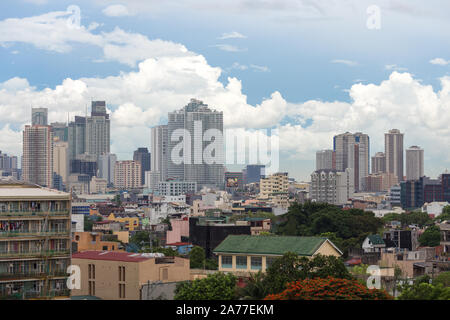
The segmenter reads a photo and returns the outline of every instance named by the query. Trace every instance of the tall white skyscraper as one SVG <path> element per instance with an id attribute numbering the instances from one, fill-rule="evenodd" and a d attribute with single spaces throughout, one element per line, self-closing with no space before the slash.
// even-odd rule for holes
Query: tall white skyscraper
<path id="1" fill-rule="evenodd" d="M 336 170 L 343 171 L 348 168 L 352 169 L 354 178 L 354 185 L 356 191 L 364 190 L 365 177 L 369 175 L 369 159 L 370 149 L 369 145 L 370 143 L 368 135 L 358 132 L 354 134 L 348 132 L 338 135 L 334 137 L 334 150 L 336 154 Z"/>
<path id="2" fill-rule="evenodd" d="M 54 138 L 53 163 L 53 169 L 55 173 L 59 175 L 64 183 L 66 183 L 68 178 L 69 170 L 68 146 L 68 142 L 62 141 L 61 142 L 58 138 Z"/>
<path id="3" fill-rule="evenodd" d="M 404 176 L 404 171 L 403 166 L 404 162 L 403 157 L 403 144 L 404 134 L 397 129 L 393 129 L 386 133 L 385 134 L 385 145 L 386 167 L 386 172 L 393 173 L 397 176 L 399 182 L 403 180 Z"/>
<path id="4" fill-rule="evenodd" d="M 372 160 L 372 167 L 371 169 L 373 174 L 380 173 L 385 173 L 386 171 L 386 158 L 384 153 L 382 152 L 378 152 L 371 158 Z"/>
<path id="5" fill-rule="evenodd" d="M 89 154 L 98 156 L 104 153 L 110 153 L 110 123 L 109 114 L 106 113 L 106 106 L 105 101 L 92 101 L 92 107 L 91 116 L 87 118 L 86 127 L 86 139 L 87 153 Z"/>
<path id="6" fill-rule="evenodd" d="M 335 169 L 336 165 L 335 156 L 335 152 L 332 150 L 320 150 L 316 152 L 316 170 L 327 169 Z"/>
<path id="7" fill-rule="evenodd" d="M 26 125 L 23 134 L 23 143 L 22 174 L 23 180 L 29 182 L 42 186 L 51 188 L 53 184 L 53 137 L 50 126 L 38 125 L 32 126 Z"/>
<path id="8" fill-rule="evenodd" d="M 114 180 L 115 166 L 117 159 L 116 155 L 114 154 L 102 154 L 98 157 L 97 164 L 98 170 L 97 177 L 105 179 L 109 185 L 110 185 L 114 184 Z"/>
<path id="9" fill-rule="evenodd" d="M 159 181 L 165 181 L 167 178 L 168 154 L 168 125 L 161 125 L 152 128 L 151 131 L 151 172 L 158 172 Z"/>
<path id="10" fill-rule="evenodd" d="M 406 180 L 416 180 L 420 179 L 420 177 L 424 176 L 424 150 L 417 146 L 412 146 L 406 150 Z"/>
<path id="11" fill-rule="evenodd" d="M 224 153 L 223 128 L 223 113 L 211 109 L 201 101 L 195 99 L 191 99 L 190 103 L 180 110 L 168 113 L 168 178 L 197 182 L 198 189 L 205 187 L 223 188 L 224 180 Z M 181 158 L 184 158 L 183 162 L 177 161 Z"/>

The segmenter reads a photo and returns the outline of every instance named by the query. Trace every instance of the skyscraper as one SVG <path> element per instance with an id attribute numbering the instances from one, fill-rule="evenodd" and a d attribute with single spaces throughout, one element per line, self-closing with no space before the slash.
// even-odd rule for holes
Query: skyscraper
<path id="1" fill-rule="evenodd" d="M 75 120 L 69 123 L 68 130 L 69 154 L 69 159 L 75 159 L 77 155 L 85 154 L 86 150 L 86 117 L 75 116 Z"/>
<path id="2" fill-rule="evenodd" d="M 386 171 L 386 158 L 384 153 L 382 152 L 378 152 L 371 158 L 372 162 L 372 173 L 374 174 L 381 173 L 385 173 Z"/>
<path id="3" fill-rule="evenodd" d="M 92 101 L 92 105 L 91 116 L 87 118 L 86 125 L 86 144 L 87 154 L 99 156 L 103 153 L 110 153 L 110 123 L 109 114 L 106 113 L 106 106 L 105 101 Z"/>
<path id="4" fill-rule="evenodd" d="M 97 177 L 105 179 L 109 185 L 110 185 L 114 184 L 114 180 L 115 164 L 117 160 L 117 158 L 115 154 L 103 154 L 98 157 L 97 163 L 98 171 Z"/>
<path id="5" fill-rule="evenodd" d="M 255 183 L 259 183 L 261 179 L 265 176 L 265 165 L 259 165 L 255 164 L 253 165 L 247 165 L 245 175 L 245 182 L 246 184 Z"/>
<path id="6" fill-rule="evenodd" d="M 393 129 L 386 133 L 385 134 L 385 145 L 386 167 L 386 172 L 393 173 L 398 177 L 398 182 L 403 181 L 403 176 L 404 172 L 403 165 L 403 144 L 404 134 L 397 129 Z"/>
<path id="7" fill-rule="evenodd" d="M 142 184 L 141 181 L 141 164 L 137 161 L 125 160 L 127 161 L 117 161 L 115 167 L 115 173 L 114 183 L 115 187 L 119 188 L 126 189 L 140 188 Z"/>
<path id="8" fill-rule="evenodd" d="M 145 179 L 145 173 L 146 171 L 150 171 L 151 167 L 151 154 L 149 153 L 147 148 L 138 148 L 135 152 L 134 150 L 133 159 L 135 161 L 139 161 L 141 164 L 141 181 L 144 185 Z"/>
<path id="9" fill-rule="evenodd" d="M 338 135 L 334 137 L 334 151 L 336 154 L 336 170 L 343 171 L 348 168 L 351 168 L 354 176 L 354 186 L 355 190 L 364 190 L 364 184 L 365 182 L 364 177 L 368 176 L 369 172 L 369 154 L 370 150 L 369 145 L 369 135 L 358 132 L 354 134 L 347 132 L 346 133 Z"/>
<path id="10" fill-rule="evenodd" d="M 155 173 L 158 172 L 160 181 L 165 181 L 167 178 L 168 152 L 168 125 L 160 125 L 155 127 L 151 128 L 151 171 Z"/>
<path id="11" fill-rule="evenodd" d="M 56 137 L 60 138 L 59 139 L 59 141 L 68 141 L 68 125 L 65 123 L 53 122 L 55 123 L 51 123 L 51 125 L 54 139 Z"/>
<path id="12" fill-rule="evenodd" d="M 46 108 L 32 108 L 32 125 L 42 125 L 46 126 L 48 123 L 48 109 Z"/>
<path id="13" fill-rule="evenodd" d="M 69 170 L 68 146 L 68 142 L 61 141 L 56 137 L 54 137 L 53 163 L 53 169 L 55 173 L 61 177 L 63 183 L 66 183 L 68 178 Z"/>
<path id="14" fill-rule="evenodd" d="M 180 110 L 168 113 L 168 145 L 169 149 L 168 174 L 168 178 L 197 182 L 198 188 L 206 187 L 223 188 L 224 180 L 224 152 L 223 129 L 223 113 L 208 108 L 208 106 L 201 101 L 195 99 L 191 99 L 190 103 Z"/>
<path id="15" fill-rule="evenodd" d="M 335 169 L 336 167 L 336 163 L 335 152 L 332 150 L 321 150 L 316 152 L 316 170 L 327 169 Z"/>
<path id="16" fill-rule="evenodd" d="M 424 150 L 417 146 L 412 146 L 406 150 L 406 180 L 417 180 L 424 175 Z"/>
<path id="17" fill-rule="evenodd" d="M 42 186 L 48 187 L 52 188 L 53 172 L 53 138 L 50 126 L 38 125 L 32 126 L 26 125 L 23 134 L 23 155 L 22 162 L 23 160 L 22 168 L 23 180 L 29 182 Z"/>

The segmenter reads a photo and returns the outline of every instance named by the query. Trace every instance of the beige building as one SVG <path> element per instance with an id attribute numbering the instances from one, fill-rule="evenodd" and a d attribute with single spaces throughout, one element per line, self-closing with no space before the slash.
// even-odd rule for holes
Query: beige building
<path id="1" fill-rule="evenodd" d="M 275 173 L 265 178 L 260 179 L 260 190 L 259 199 L 265 200 L 269 200 L 274 206 L 286 208 L 289 206 L 288 197 L 288 186 L 289 188 L 288 173 L 286 172 Z"/>
<path id="2" fill-rule="evenodd" d="M 363 179 L 365 179 L 365 191 L 372 192 L 378 192 L 387 191 L 393 186 L 398 184 L 398 180 L 397 176 L 392 173 L 385 173 L 380 172 L 372 174 L 371 174 Z"/>
<path id="3" fill-rule="evenodd" d="M 63 183 L 67 182 L 69 170 L 68 147 L 68 142 L 61 141 L 56 137 L 53 144 L 53 171 L 57 174 L 61 176 Z"/>
<path id="4" fill-rule="evenodd" d="M 159 281 L 164 283 L 190 280 L 190 272 L 189 259 L 177 257 L 164 257 L 159 254 L 145 254 L 122 252 L 96 251 L 87 251 L 72 255 L 72 264 L 80 266 L 81 271 L 81 288 L 72 290 L 72 296 L 87 295 L 109 300 L 141 300 L 141 289 L 144 284 Z"/>
<path id="5" fill-rule="evenodd" d="M 342 252 L 328 239 L 319 237 L 271 236 L 229 235 L 220 245 L 215 248 L 213 252 L 219 257 L 219 271 L 227 272 L 231 272 L 239 276 L 246 276 L 259 271 L 265 272 L 274 260 L 280 257 L 287 252 L 294 252 L 301 256 L 311 257 L 320 254 L 328 256 L 332 255 L 338 257 L 342 256 Z"/>
<path id="6" fill-rule="evenodd" d="M 107 180 L 102 178 L 100 178 L 93 176 L 91 179 L 89 187 L 91 195 L 92 193 L 97 194 L 102 194 L 106 193 L 107 185 Z"/>
<path id="7" fill-rule="evenodd" d="M 68 297 L 69 293 L 66 286 L 67 276 L 67 268 L 70 264 L 71 213 L 71 195 L 66 193 L 16 181 L 0 181 L 0 299 L 29 299 L 38 298 L 43 299 Z"/>
<path id="8" fill-rule="evenodd" d="M 115 165 L 115 174 L 114 183 L 115 187 L 120 188 L 126 189 L 137 188 L 141 187 L 142 183 L 141 182 L 141 165 L 139 161 L 125 160 L 127 161 L 117 161 Z"/>

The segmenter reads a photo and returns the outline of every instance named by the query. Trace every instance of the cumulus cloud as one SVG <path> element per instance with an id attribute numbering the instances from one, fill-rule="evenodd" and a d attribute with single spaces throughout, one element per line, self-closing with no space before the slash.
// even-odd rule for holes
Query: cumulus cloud
<path id="1" fill-rule="evenodd" d="M 236 46 L 227 44 L 215 44 L 217 45 L 213 45 L 210 47 L 215 47 L 223 51 L 232 52 L 240 52 L 248 50 L 246 49 L 240 48 Z"/>
<path id="2" fill-rule="evenodd" d="M 241 38 L 239 39 L 247 38 L 246 36 L 238 32 L 234 31 L 233 32 L 225 33 L 222 34 L 218 39 L 222 40 L 227 39 L 232 39 Z"/>
<path id="3" fill-rule="evenodd" d="M 343 64 L 349 66 L 357 66 L 358 64 L 358 62 L 349 60 L 337 59 L 335 59 L 330 62 L 332 63 L 339 64 Z"/>
<path id="4" fill-rule="evenodd" d="M 114 4 L 116 5 L 110 5 L 102 10 L 102 13 L 107 16 L 112 17 L 116 17 L 127 16 L 131 15 L 127 7 L 123 5 L 119 4 Z"/>
<path id="5" fill-rule="evenodd" d="M 432 64 L 436 65 L 440 65 L 444 66 L 450 64 L 450 60 L 446 60 L 441 58 L 436 58 L 429 61 Z"/>

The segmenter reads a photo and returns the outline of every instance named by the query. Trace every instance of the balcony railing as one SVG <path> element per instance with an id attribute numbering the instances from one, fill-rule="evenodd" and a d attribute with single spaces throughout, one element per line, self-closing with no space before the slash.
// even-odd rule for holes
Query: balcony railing
<path id="1" fill-rule="evenodd" d="M 11 237 L 35 237 L 56 236 L 70 236 L 70 232 L 68 230 L 66 231 L 51 231 L 45 232 L 33 231 L 29 232 L 15 231 L 0 231 L 0 238 Z"/>
<path id="2" fill-rule="evenodd" d="M 46 211 L 42 211 L 22 210 L 10 210 L 8 211 L 0 211 L 0 216 L 44 216 L 48 215 L 53 216 L 64 216 L 69 214 L 69 210 L 64 210 L 52 211 L 54 210 Z"/>
<path id="3" fill-rule="evenodd" d="M 11 252 L 0 252 L 0 258 L 9 257 L 13 258 L 16 257 L 27 257 L 32 256 L 30 257 L 39 256 L 50 256 L 61 255 L 70 254 L 70 249 L 65 249 L 67 250 L 43 250 L 35 251 L 15 252 L 17 251 Z"/>
<path id="4" fill-rule="evenodd" d="M 49 299 L 53 298 L 58 297 L 70 296 L 70 290 L 68 289 L 57 290 L 53 289 L 46 293 L 44 291 L 40 292 L 30 291 L 25 292 L 9 293 L 11 294 L 5 293 L 0 293 L 0 300 L 12 300 L 35 299 Z"/>
<path id="5" fill-rule="evenodd" d="M 48 276 L 49 277 L 61 277 L 68 276 L 68 275 L 66 271 L 54 271 L 46 273 L 47 272 L 29 271 L 27 272 L 20 272 L 4 273 L 0 273 L 0 280 L 16 279 L 31 278 L 40 278 Z"/>

